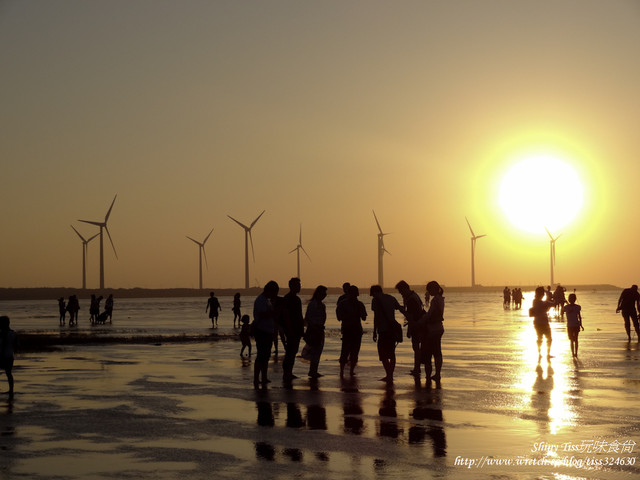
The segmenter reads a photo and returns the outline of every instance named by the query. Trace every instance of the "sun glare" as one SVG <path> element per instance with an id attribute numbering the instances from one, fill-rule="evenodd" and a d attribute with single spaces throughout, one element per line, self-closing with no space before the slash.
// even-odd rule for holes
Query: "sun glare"
<path id="1" fill-rule="evenodd" d="M 554 233 L 569 224 L 580 212 L 583 202 L 583 186 L 575 170 L 565 162 L 553 156 L 547 155 L 538 155 L 525 158 L 513 166 L 505 175 L 499 188 L 499 202 L 500 206 L 511 223 L 521 229 L 533 233 L 544 233 L 545 228 Z"/>

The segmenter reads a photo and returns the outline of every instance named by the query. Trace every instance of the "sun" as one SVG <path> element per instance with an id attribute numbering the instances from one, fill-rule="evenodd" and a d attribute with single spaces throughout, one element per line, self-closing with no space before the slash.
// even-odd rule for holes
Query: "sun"
<path id="1" fill-rule="evenodd" d="M 531 233 L 544 233 L 545 228 L 554 233 L 571 223 L 581 211 L 583 203 L 583 185 L 576 171 L 566 162 L 553 155 L 541 154 L 524 158 L 510 168 L 503 178 L 499 190 L 499 205 L 511 223 L 521 229 Z"/>

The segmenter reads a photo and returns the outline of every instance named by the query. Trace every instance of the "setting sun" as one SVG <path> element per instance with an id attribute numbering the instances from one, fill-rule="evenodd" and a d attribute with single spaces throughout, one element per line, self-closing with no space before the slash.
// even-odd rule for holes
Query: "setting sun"
<path id="1" fill-rule="evenodd" d="M 520 161 L 511 168 L 502 179 L 499 192 L 499 205 L 511 223 L 521 229 L 533 233 L 541 233 L 546 228 L 553 232 L 568 225 L 579 213 L 583 204 L 583 186 L 575 170 L 564 161 L 550 155 L 534 155 Z"/>

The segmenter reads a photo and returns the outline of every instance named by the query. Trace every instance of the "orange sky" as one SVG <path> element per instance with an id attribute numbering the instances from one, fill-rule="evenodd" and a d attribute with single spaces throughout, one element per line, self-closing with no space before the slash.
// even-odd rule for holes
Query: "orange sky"
<path id="1" fill-rule="evenodd" d="M 555 279 L 563 284 L 610 283 L 622 286 L 636 282 L 640 255 L 635 193 L 640 176 L 640 55 L 640 4 L 636 1 L 587 1 L 522 2 L 502 1 L 233 2 L 165 1 L 101 2 L 0 1 L 0 64 L 3 70 L 0 94 L 0 155 L 2 162 L 0 216 L 0 287 L 81 286 L 81 243 L 70 224 L 87 237 L 98 231 L 77 219 L 102 220 L 114 196 L 118 195 L 108 224 L 119 256 L 105 251 L 106 287 L 198 287 L 198 248 L 184 236 L 202 239 L 214 228 L 207 245 L 208 269 L 204 273 L 204 288 L 239 287 L 244 283 L 243 232 L 227 215 L 249 224 L 264 208 L 266 212 L 254 228 L 255 257 L 250 276 L 252 285 L 274 279 L 283 284 L 295 273 L 298 229 L 303 224 L 303 245 L 313 261 L 302 260 L 303 286 L 338 285 L 347 279 L 364 287 L 377 281 L 376 229 L 372 208 L 386 233 L 385 284 L 390 287 L 401 278 L 416 284 L 435 279 L 446 285 L 470 285 L 470 236 L 465 215 L 481 238 L 476 251 L 476 283 L 488 285 L 549 283 L 549 240 L 545 232 L 527 233 L 510 225 L 497 205 L 498 185 L 509 167 L 529 151 L 554 152 L 569 160 L 585 185 L 585 205 L 579 217 L 557 233 Z M 88 288 L 98 287 L 98 240 L 89 244 Z M 540 196 L 554 195 L 540 186 Z"/>

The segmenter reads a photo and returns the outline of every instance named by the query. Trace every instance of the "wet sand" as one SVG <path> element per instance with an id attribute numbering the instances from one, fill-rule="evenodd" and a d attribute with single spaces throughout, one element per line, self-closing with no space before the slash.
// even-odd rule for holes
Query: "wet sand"
<path id="1" fill-rule="evenodd" d="M 271 359 L 269 388 L 256 392 L 252 387 L 253 363 L 239 357 L 240 343 L 231 339 L 186 343 L 67 345 L 52 351 L 22 353 L 15 361 L 16 397 L 0 396 L 0 470 L 2 478 L 118 479 L 227 478 L 519 478 L 631 478 L 640 474 L 640 412 L 637 407 L 640 390 L 640 351 L 635 341 L 628 345 L 623 331 L 582 334 L 579 361 L 571 359 L 563 323 L 553 323 L 554 359 L 538 361 L 534 333 L 529 321 L 500 320 L 494 322 L 446 325 L 442 389 L 426 389 L 424 377 L 418 385 L 409 374 L 412 358 L 408 341 L 399 346 L 395 383 L 391 387 L 377 380 L 384 374 L 367 331 L 356 377 L 341 380 L 338 375 L 339 336 L 335 331 L 328 337 L 320 370 L 326 376 L 311 382 L 306 376 L 308 366 L 298 361 L 294 370 L 299 377 L 290 388 L 281 383 L 281 362 Z"/>

